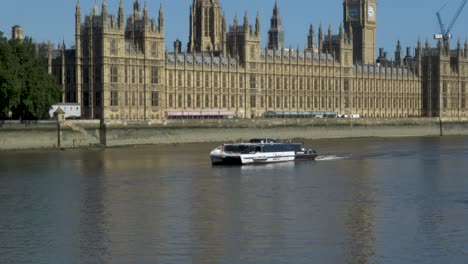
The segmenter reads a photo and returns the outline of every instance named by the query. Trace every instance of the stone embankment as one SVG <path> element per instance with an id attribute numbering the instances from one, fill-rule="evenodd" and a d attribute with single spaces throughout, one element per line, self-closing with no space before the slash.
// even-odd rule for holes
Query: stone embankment
<path id="1" fill-rule="evenodd" d="M 60 122 L 50 121 L 29 124 L 9 122 L 0 124 L 0 150 L 58 148 L 75 148 L 153 144 L 182 143 L 209 142 L 220 142 L 263 137 L 283 139 L 290 139 L 294 138 L 309 139 L 366 137 L 392 137 L 458 135 L 468 135 L 468 120 L 460 119 L 417 118 L 368 119 L 244 119 L 222 120 L 167 120 L 155 122 L 112 122 L 102 123 L 97 120 L 77 120 Z"/>

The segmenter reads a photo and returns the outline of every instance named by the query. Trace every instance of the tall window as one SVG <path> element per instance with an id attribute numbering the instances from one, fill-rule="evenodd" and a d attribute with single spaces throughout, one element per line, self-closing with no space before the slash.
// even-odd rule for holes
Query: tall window
<path id="1" fill-rule="evenodd" d="M 223 108 L 227 108 L 227 97 L 228 96 L 224 95 L 222 97 L 222 106 Z"/>
<path id="2" fill-rule="evenodd" d="M 189 93 L 187 96 L 186 103 L 187 107 L 190 108 L 192 107 L 192 97 Z"/>
<path id="3" fill-rule="evenodd" d="M 210 107 L 210 96 L 209 95 L 205 95 L 205 107 L 208 108 Z"/>
<path id="4" fill-rule="evenodd" d="M 127 65 L 125 65 L 125 74 L 124 72 L 125 78 L 125 83 L 128 83 L 128 77 L 129 71 L 128 73 L 129 70 Z"/>
<path id="5" fill-rule="evenodd" d="M 178 108 L 182 108 L 183 106 L 183 96 L 182 94 L 178 94 L 177 102 Z"/>
<path id="6" fill-rule="evenodd" d="M 182 72 L 178 72 L 178 81 L 177 81 L 178 83 L 178 87 L 183 87 L 183 79 Z"/>
<path id="7" fill-rule="evenodd" d="M 234 95 L 231 95 L 231 105 L 230 103 L 231 107 L 231 108 L 235 108 L 235 102 L 236 104 L 235 97 Z"/>
<path id="8" fill-rule="evenodd" d="M 222 78 L 222 87 L 225 88 L 227 87 L 227 78 L 228 80 L 227 76 L 227 73 L 223 73 Z"/>
<path id="9" fill-rule="evenodd" d="M 143 82 L 144 77 L 144 73 L 143 68 L 140 68 L 139 71 L 139 83 L 142 84 Z"/>
<path id="10" fill-rule="evenodd" d="M 158 71 L 157 67 L 152 67 L 151 74 L 151 83 L 154 84 L 158 84 L 159 80 L 158 75 Z"/>
<path id="11" fill-rule="evenodd" d="M 114 65 L 110 66 L 110 82 L 113 83 L 117 83 L 118 81 L 118 67 L 117 65 Z"/>
<path id="12" fill-rule="evenodd" d="M 250 99 L 250 107 L 255 108 L 256 106 L 256 96 L 251 96 Z"/>
<path id="13" fill-rule="evenodd" d="M 218 74 L 215 73 L 213 79 L 213 86 L 214 88 L 218 88 L 219 87 L 218 78 Z"/>
<path id="14" fill-rule="evenodd" d="M 210 78 L 209 73 L 206 73 L 205 76 L 205 86 L 206 88 L 210 87 Z"/>
<path id="15" fill-rule="evenodd" d="M 152 106 L 155 107 L 159 106 L 159 92 L 157 91 L 152 91 Z"/>
<path id="16" fill-rule="evenodd" d="M 204 22 L 204 35 L 205 37 L 209 37 L 209 32 L 210 22 L 209 24 L 210 18 L 210 13 L 208 8 L 205 8 L 204 11 L 205 14 L 204 19 L 205 19 Z"/>
<path id="17" fill-rule="evenodd" d="M 173 86 L 173 76 L 172 72 L 169 72 L 168 80 L 169 78 L 168 84 L 169 86 Z"/>
<path id="18" fill-rule="evenodd" d="M 251 89 L 255 89 L 256 87 L 256 76 L 253 74 L 251 74 L 250 77 L 250 87 Z"/>
<path id="19" fill-rule="evenodd" d="M 196 97 L 196 107 L 199 108 L 201 107 L 201 95 L 197 94 Z"/>
<path id="20" fill-rule="evenodd" d="M 196 87 L 201 87 L 201 74 L 202 73 L 198 72 L 196 74 Z"/>
<path id="21" fill-rule="evenodd" d="M 111 106 L 118 106 L 118 91 L 111 91 L 111 100 L 110 102 Z"/>
<path id="22" fill-rule="evenodd" d="M 171 92 L 168 97 L 168 103 L 170 108 L 172 108 L 174 106 L 173 101 L 173 95 Z"/>
<path id="23" fill-rule="evenodd" d="M 151 47 L 151 53 L 152 57 L 157 57 L 157 47 L 156 42 L 152 42 Z"/>
<path id="24" fill-rule="evenodd" d="M 231 87 L 229 88 L 234 89 L 235 87 L 235 76 L 231 76 Z"/>
<path id="25" fill-rule="evenodd" d="M 187 87 L 191 87 L 192 85 L 192 80 L 191 75 L 189 72 L 187 75 Z"/>
<path id="26" fill-rule="evenodd" d="M 116 54 L 117 56 L 118 50 L 118 44 L 116 40 L 114 39 L 112 40 L 111 41 L 111 46 L 110 51 L 111 55 L 115 56 Z"/>

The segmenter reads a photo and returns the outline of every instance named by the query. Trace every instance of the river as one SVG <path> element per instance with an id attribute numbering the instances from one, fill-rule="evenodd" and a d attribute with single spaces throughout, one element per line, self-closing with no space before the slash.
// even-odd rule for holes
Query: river
<path id="1" fill-rule="evenodd" d="M 180 144 L 85 150 L 0 152 L 0 263 L 88 263 L 92 264 L 121 263 L 256 263 L 425 263 L 468 263 L 468 141 L 467 137 L 430 137 L 426 138 L 362 139 L 340 139 L 305 141 L 322 155 L 317 161 L 241 167 L 212 167 L 207 154 L 216 144 Z"/>

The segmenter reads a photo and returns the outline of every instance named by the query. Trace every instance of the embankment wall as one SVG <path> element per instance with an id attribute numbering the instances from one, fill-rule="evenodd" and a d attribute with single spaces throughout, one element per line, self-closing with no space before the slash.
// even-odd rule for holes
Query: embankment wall
<path id="1" fill-rule="evenodd" d="M 404 137 L 415 136 L 468 135 L 468 120 L 457 119 L 417 118 L 403 118 L 401 119 L 257 119 L 209 120 L 169 120 L 157 122 L 113 122 L 103 123 L 93 120 L 64 121 L 60 126 L 60 147 L 67 148 L 77 148 L 101 146 L 118 146 L 148 144 L 185 143 L 202 142 L 216 142 L 265 137 L 279 139 L 290 139 L 294 138 L 311 139 L 360 137 Z M 0 150 L 19 149 L 58 148 L 59 131 L 57 123 L 48 123 L 40 125 L 24 126 L 20 124 L 0 127 Z"/>

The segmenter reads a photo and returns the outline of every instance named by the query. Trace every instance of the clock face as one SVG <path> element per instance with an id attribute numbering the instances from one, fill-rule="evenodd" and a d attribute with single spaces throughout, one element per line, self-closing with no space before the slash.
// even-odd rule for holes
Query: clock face
<path id="1" fill-rule="evenodd" d="M 370 6 L 368 10 L 368 17 L 370 20 L 374 20 L 375 18 L 375 10 L 374 6 Z"/>
<path id="2" fill-rule="evenodd" d="M 359 15 L 359 7 L 357 6 L 350 6 L 348 12 L 349 17 L 352 19 L 358 19 Z"/>

